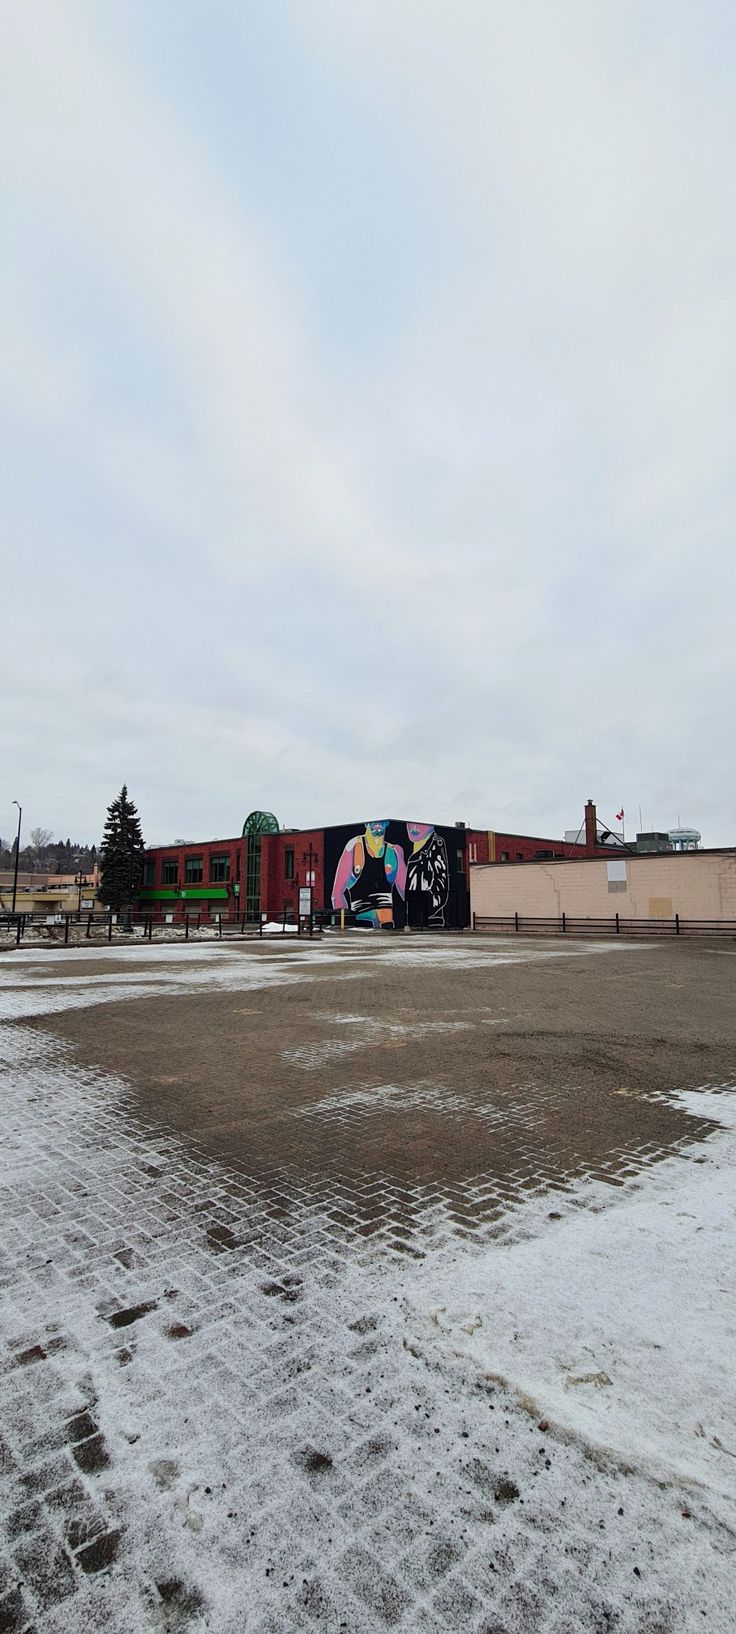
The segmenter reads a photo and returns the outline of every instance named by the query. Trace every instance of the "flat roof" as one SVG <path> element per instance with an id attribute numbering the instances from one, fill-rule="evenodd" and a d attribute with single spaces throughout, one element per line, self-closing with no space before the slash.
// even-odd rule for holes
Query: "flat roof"
<path id="1" fill-rule="evenodd" d="M 216 845 L 223 845 L 236 843 L 246 837 L 241 834 L 234 837 L 226 838 L 218 838 L 202 840 L 191 840 L 172 841 L 161 844 L 144 846 L 144 852 L 159 851 L 171 851 L 186 848 L 192 848 Z"/>
<path id="2" fill-rule="evenodd" d="M 611 855 L 601 854 L 600 849 L 597 854 L 578 856 L 522 859 L 504 862 L 478 862 L 469 864 L 472 869 L 521 866 L 556 866 L 582 862 L 606 862 L 614 859 L 621 860 L 651 861 L 655 857 L 665 857 L 669 860 L 704 856 L 717 854 L 726 855 L 736 855 L 736 846 L 722 847 L 701 847 L 693 850 L 647 851 L 625 848 L 616 848 Z"/>

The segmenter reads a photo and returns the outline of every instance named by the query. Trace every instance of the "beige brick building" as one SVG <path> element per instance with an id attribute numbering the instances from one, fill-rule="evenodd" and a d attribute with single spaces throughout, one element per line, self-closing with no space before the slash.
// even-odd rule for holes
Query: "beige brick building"
<path id="1" fill-rule="evenodd" d="M 471 912 L 478 918 L 548 917 L 603 918 L 671 919 L 677 914 L 687 920 L 736 921 L 736 848 L 653 855 L 632 854 L 605 859 L 600 857 L 506 865 L 480 864 L 470 867 Z"/>

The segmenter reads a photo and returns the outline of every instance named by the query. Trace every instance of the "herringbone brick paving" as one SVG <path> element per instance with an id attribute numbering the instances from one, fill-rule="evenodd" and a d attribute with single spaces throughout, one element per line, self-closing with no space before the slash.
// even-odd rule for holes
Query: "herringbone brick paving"
<path id="1" fill-rule="evenodd" d="M 404 1091 L 390 1083 L 330 1092 L 280 1115 L 350 1135 L 319 1174 L 305 1175 L 301 1163 L 216 1162 L 161 1123 L 143 1121 L 127 1082 L 78 1061 L 68 1042 L 17 1021 L 0 1027 L 0 1065 L 4 1070 L 3 1229 L 0 1252 L 4 1345 L 0 1382 L 3 1488 L 0 1629 L 61 1634 L 87 1626 L 124 1634 L 146 1629 L 231 1631 L 378 1630 L 569 1633 L 571 1603 L 583 1629 L 674 1630 L 670 1584 L 690 1571 L 695 1605 L 717 1619 L 724 1591 L 719 1562 L 708 1576 L 674 1505 L 664 1505 L 655 1549 L 642 1542 L 640 1579 L 617 1549 L 616 1526 L 624 1487 L 627 1514 L 641 1510 L 644 1537 L 651 1495 L 645 1480 L 593 1465 L 576 1446 L 546 1436 L 497 1388 L 412 1325 L 403 1297 L 413 1261 L 500 1238 L 531 1193 L 555 1190 L 555 1209 L 579 1207 L 673 1148 L 646 1139 L 602 1156 L 594 1169 L 562 1173 L 523 1145 L 554 1113 L 555 1093 L 534 1087 L 494 1108 L 472 1093 L 425 1080 Z M 380 1121 L 388 1106 L 402 1118 L 427 1111 L 450 1127 L 456 1118 L 489 1124 L 516 1158 L 503 1172 L 421 1183 L 380 1169 Z M 689 1141 L 708 1133 L 708 1123 L 693 1119 Z M 352 1162 L 357 1123 L 364 1166 Z M 553 1546 L 564 1508 L 567 1541 Z M 719 1526 L 700 1499 L 704 1520 L 716 1537 Z M 316 1068 L 306 1060 L 295 1065 L 311 1079 Z"/>

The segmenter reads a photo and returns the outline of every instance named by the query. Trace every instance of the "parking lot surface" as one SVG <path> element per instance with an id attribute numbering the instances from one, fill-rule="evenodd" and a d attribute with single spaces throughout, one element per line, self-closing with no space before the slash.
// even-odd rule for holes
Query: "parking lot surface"
<path id="1" fill-rule="evenodd" d="M 522 1389 L 523 1365 L 491 1365 L 513 1334 L 492 1336 L 493 1266 L 559 1232 L 561 1246 L 587 1217 L 626 1222 L 638 1199 L 706 1181 L 726 1140 L 716 1107 L 727 1100 L 736 1062 L 735 956 L 726 948 L 348 936 L 315 943 L 8 953 L 0 965 L 0 1068 L 3 1074 L 2 1367 L 3 1474 L 0 1630 L 200 1630 L 473 1630 L 475 1634 L 592 1629 L 670 1631 L 729 1628 L 734 1517 L 728 1449 L 710 1424 L 690 1442 L 624 1451 L 625 1397 L 618 1401 L 615 1434 L 604 1418 L 618 1385 L 594 1360 L 570 1363 L 569 1413 Z M 471 1322 L 446 1320 L 448 1286 L 465 1287 L 475 1268 L 489 1309 Z M 486 1322 L 487 1348 L 478 1353 L 472 1326 Z M 610 1246 L 593 1249 L 610 1269 Z"/>

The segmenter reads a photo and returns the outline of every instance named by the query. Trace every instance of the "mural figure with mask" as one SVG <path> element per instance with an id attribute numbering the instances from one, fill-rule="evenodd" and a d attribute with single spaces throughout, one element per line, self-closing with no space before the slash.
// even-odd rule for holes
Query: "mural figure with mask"
<path id="1" fill-rule="evenodd" d="M 436 832 L 434 825 L 407 821 L 407 834 L 413 848 L 407 860 L 406 877 L 406 894 L 407 918 L 409 923 L 425 925 L 429 928 L 445 928 L 445 909 L 449 898 L 450 882 L 448 855 L 444 838 Z"/>
<path id="2" fill-rule="evenodd" d="M 356 915 L 357 923 L 375 928 L 393 928 L 393 888 L 403 898 L 405 889 L 406 867 L 402 847 L 388 841 L 386 837 L 389 820 L 367 822 L 364 832 L 349 839 L 344 848 L 336 869 L 332 893 L 332 904 L 335 909 L 348 908 Z"/>

